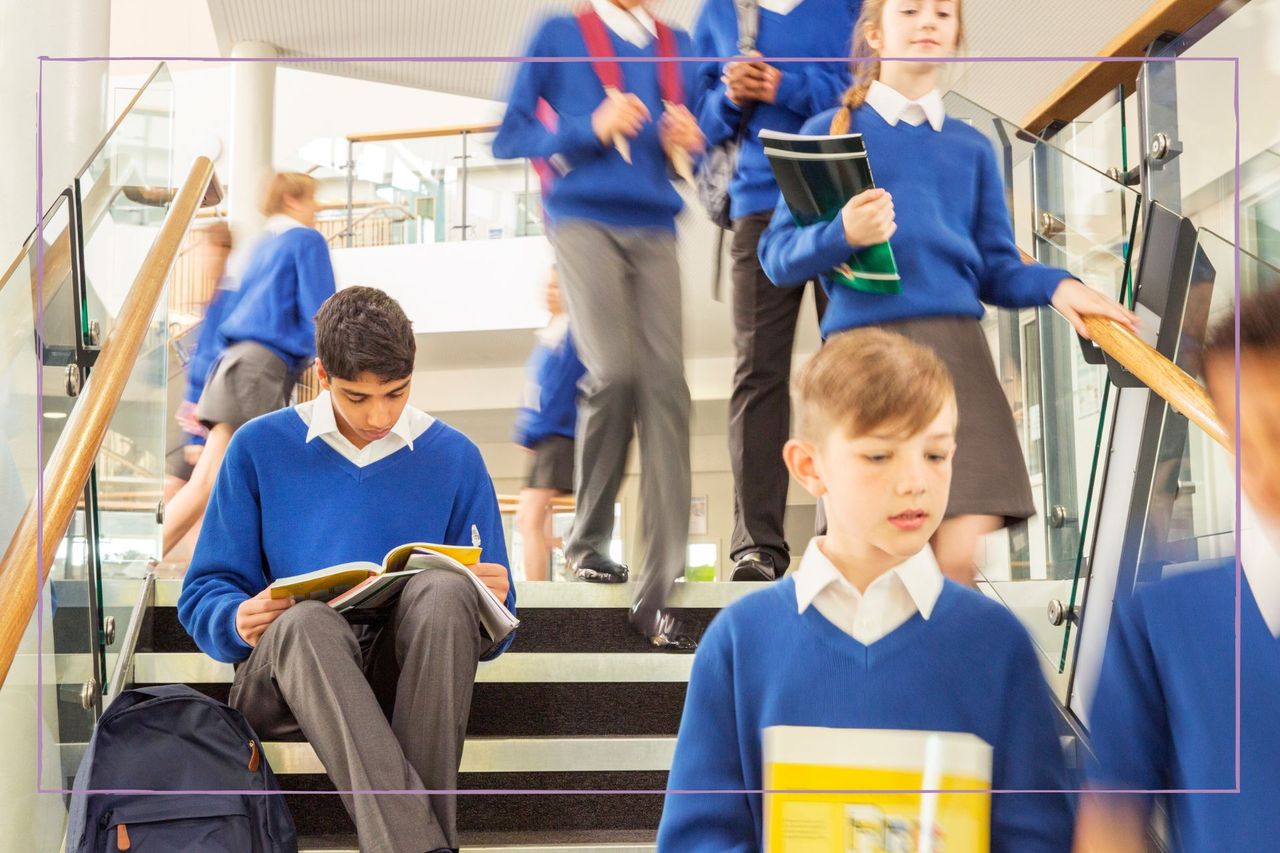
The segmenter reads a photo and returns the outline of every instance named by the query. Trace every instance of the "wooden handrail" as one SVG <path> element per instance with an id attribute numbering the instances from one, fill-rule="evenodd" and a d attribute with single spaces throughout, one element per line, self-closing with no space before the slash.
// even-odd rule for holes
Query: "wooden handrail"
<path id="1" fill-rule="evenodd" d="M 497 131 L 500 125 L 495 124 L 450 126 L 444 127 L 351 134 L 346 137 L 348 141 L 354 143 L 377 142 L 440 137 L 458 135 L 465 133 L 484 133 Z"/>
<path id="2" fill-rule="evenodd" d="M 1205 389 L 1186 372 L 1128 330 L 1109 319 L 1098 316 L 1083 317 L 1090 336 L 1099 347 L 1165 401 L 1172 408 L 1187 418 L 1230 453 L 1235 453 L 1234 448 L 1225 429 L 1218 420 L 1211 401 Z"/>
<path id="3" fill-rule="evenodd" d="M 1021 127 L 1039 136 L 1054 121 L 1069 122 L 1075 120 L 1110 91 L 1123 84 L 1129 92 L 1133 90 L 1141 64 L 1118 62 L 1088 62 L 1069 77 L 1020 122 Z M 1165 32 L 1182 33 L 1219 6 L 1223 0 L 1159 0 L 1097 53 L 1098 58 L 1140 56 L 1151 43 Z"/>
<path id="4" fill-rule="evenodd" d="M 36 589 L 31 573 L 37 570 L 42 588 L 60 543 L 66 532 L 139 353 L 180 245 L 213 178 L 213 164 L 208 158 L 198 157 L 171 207 L 118 314 L 117 324 L 103 345 L 93 371 L 43 471 L 44 494 L 43 507 L 33 497 L 0 561 L 0 686 L 4 682 L 36 602 Z M 36 564 L 38 547 L 43 558 L 43 565 Z"/>
<path id="5" fill-rule="evenodd" d="M 1126 328 L 1109 319 L 1099 316 L 1084 316 L 1083 321 L 1093 341 L 1108 355 L 1169 404 L 1173 409 L 1189 419 L 1230 453 L 1235 452 L 1226 431 L 1217 418 L 1212 402 L 1203 386 L 1182 369 Z M 1037 262 L 1025 250 L 1019 249 L 1023 262 L 1028 264 Z"/>

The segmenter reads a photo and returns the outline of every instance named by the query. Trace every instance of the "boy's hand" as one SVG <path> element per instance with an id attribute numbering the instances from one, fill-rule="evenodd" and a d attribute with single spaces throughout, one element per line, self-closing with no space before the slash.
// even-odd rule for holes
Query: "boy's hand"
<path id="1" fill-rule="evenodd" d="M 733 103 L 741 107 L 753 102 L 774 103 L 782 71 L 764 62 L 754 61 L 744 62 L 738 61 L 725 64 L 722 80 L 726 88 L 726 94 Z"/>
<path id="2" fill-rule="evenodd" d="M 469 568 L 499 600 L 505 603 L 510 587 L 510 583 L 507 569 L 500 564 L 488 563 L 477 563 Z"/>
<path id="3" fill-rule="evenodd" d="M 705 138 L 689 110 L 684 105 L 671 105 L 664 111 L 659 124 L 660 138 L 664 151 L 683 150 L 693 154 L 701 153 L 705 148 Z"/>
<path id="4" fill-rule="evenodd" d="M 204 437 L 208 436 L 208 430 L 196 417 L 196 404 L 189 401 L 182 401 L 175 414 L 175 420 L 183 431 L 192 435 Z"/>
<path id="5" fill-rule="evenodd" d="M 270 589 L 266 588 L 257 595 L 242 602 L 236 610 L 235 629 L 243 641 L 251 647 L 256 646 L 259 640 L 273 621 L 294 604 L 293 598 L 275 599 L 270 598 Z"/>
<path id="6" fill-rule="evenodd" d="M 610 145 L 616 135 L 635 137 L 650 118 L 649 110 L 640 98 L 630 93 L 619 93 L 606 97 L 593 112 L 591 121 L 593 131 L 602 144 Z"/>
<path id="7" fill-rule="evenodd" d="M 846 239 L 850 246 L 858 248 L 887 242 L 896 230 L 892 197 L 885 189 L 875 188 L 863 192 L 850 199 L 845 205 L 841 213 Z"/>
<path id="8" fill-rule="evenodd" d="M 1061 281 L 1056 288 L 1052 297 L 1052 306 L 1067 319 L 1082 338 L 1091 339 L 1083 320 L 1083 316 L 1096 315 L 1110 319 L 1132 332 L 1137 332 L 1138 316 L 1117 302 L 1090 288 L 1082 282 L 1073 278 L 1066 278 Z"/>

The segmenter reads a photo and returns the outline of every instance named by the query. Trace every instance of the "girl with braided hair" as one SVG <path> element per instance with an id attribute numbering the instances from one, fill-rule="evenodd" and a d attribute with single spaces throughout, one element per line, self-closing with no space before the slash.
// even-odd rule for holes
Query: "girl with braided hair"
<path id="1" fill-rule="evenodd" d="M 824 339 L 856 327 L 881 326 L 934 349 L 954 375 L 959 408 L 958 444 L 946 516 L 930 543 L 946 576 L 969 585 L 975 581 L 980 538 L 1035 513 L 1029 478 L 1018 447 L 1017 432 L 980 324 L 984 303 L 1009 308 L 1053 305 L 1083 337 L 1088 337 L 1081 315 L 1103 315 L 1134 329 L 1137 316 L 1060 269 L 1024 263 L 1014 241 L 1002 178 L 989 140 L 964 122 L 947 119 L 938 85 L 943 61 L 958 51 L 963 34 L 961 0 L 864 0 L 852 37 L 853 83 L 838 106 L 810 119 L 800 131 L 811 135 L 861 133 L 879 186 L 852 198 L 832 221 L 802 227 L 795 224 L 785 200 L 780 200 L 760 243 L 761 265 L 773 283 L 800 282 L 818 275 L 831 301 L 821 324 Z M 854 249 L 890 241 L 902 279 L 900 294 L 867 293 L 833 282 L 830 271 L 847 260 Z"/>

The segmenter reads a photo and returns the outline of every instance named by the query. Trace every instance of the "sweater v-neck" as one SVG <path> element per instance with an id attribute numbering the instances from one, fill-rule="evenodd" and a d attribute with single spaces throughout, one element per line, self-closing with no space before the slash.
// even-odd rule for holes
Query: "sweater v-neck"
<path id="1" fill-rule="evenodd" d="M 309 442 L 305 442 L 306 425 L 300 418 L 296 420 L 303 433 L 303 440 L 309 452 L 317 454 L 323 459 L 335 465 L 358 483 L 371 479 L 403 462 L 406 454 L 417 452 L 426 448 L 443 430 L 443 422 L 437 419 L 419 436 L 415 439 L 413 447 L 405 446 L 383 458 L 363 467 L 359 466 L 332 447 L 319 436 Z"/>
<path id="2" fill-rule="evenodd" d="M 789 576 L 774 586 L 783 598 L 783 605 L 811 632 L 817 634 L 821 641 L 839 654 L 849 657 L 868 669 L 897 654 L 904 646 L 908 646 L 926 629 L 928 622 L 943 618 L 950 609 L 955 593 L 951 583 L 944 584 L 929 620 L 925 619 L 918 611 L 897 628 L 869 644 L 857 640 L 830 621 L 811 605 L 802 613 L 796 613 L 797 604 L 793 577 Z"/>

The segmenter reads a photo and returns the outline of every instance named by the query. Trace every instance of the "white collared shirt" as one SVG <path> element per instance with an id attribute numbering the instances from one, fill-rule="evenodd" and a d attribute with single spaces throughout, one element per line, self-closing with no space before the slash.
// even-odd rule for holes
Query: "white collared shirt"
<path id="1" fill-rule="evenodd" d="M 877 80 L 872 82 L 866 96 L 866 102 L 891 126 L 895 126 L 900 120 L 912 126 L 918 126 L 927 120 L 934 131 L 941 131 L 945 118 L 945 111 L 940 93 L 935 88 L 918 100 L 910 100 L 896 90 Z"/>
<path id="2" fill-rule="evenodd" d="M 840 572 L 822 550 L 823 537 L 814 537 L 805 551 L 794 578 L 798 612 L 803 613 L 811 604 L 826 619 L 857 641 L 869 645 L 887 636 L 919 612 L 927 621 L 943 588 L 943 577 L 929 546 L 873 581 L 864 593 L 858 591 Z"/>
<path id="3" fill-rule="evenodd" d="M 788 14 L 805 0 L 759 0 L 758 4 L 760 8 L 764 9 L 779 15 L 784 16 Z"/>
<path id="4" fill-rule="evenodd" d="M 1241 536 L 1241 567 L 1267 626 L 1273 636 L 1280 638 L 1280 525 L 1263 518 L 1242 495 L 1240 528 Z"/>
<path id="5" fill-rule="evenodd" d="M 270 215 L 264 226 L 264 230 L 272 234 L 277 235 L 292 229 L 297 228 L 308 227 L 288 215 L 281 213 Z"/>
<path id="6" fill-rule="evenodd" d="M 607 0 L 591 0 L 591 5 L 606 26 L 621 38 L 639 48 L 645 48 L 657 34 L 657 27 L 652 17 L 642 5 L 626 11 Z"/>
<path id="7" fill-rule="evenodd" d="M 308 428 L 306 443 L 318 437 L 348 460 L 361 469 L 390 455 L 407 446 L 412 452 L 416 440 L 436 421 L 433 417 L 407 404 L 388 435 L 361 448 L 355 447 L 339 430 L 329 391 L 321 392 L 314 400 L 302 403 L 293 408 Z"/>

